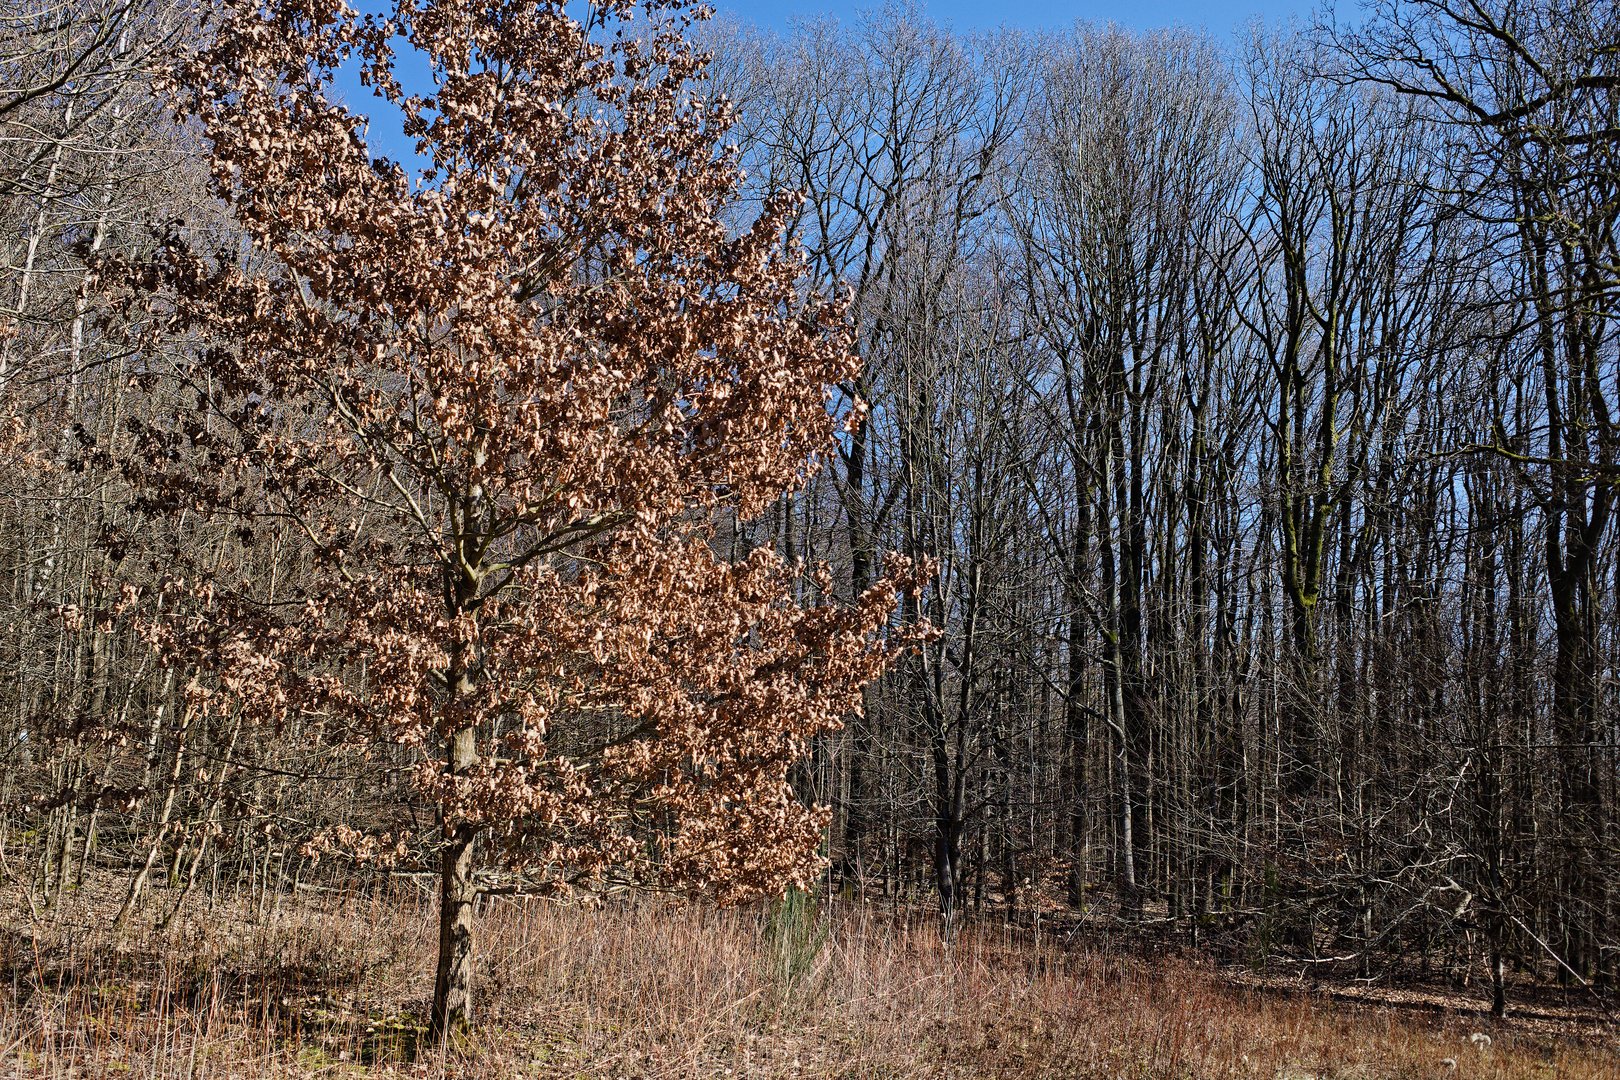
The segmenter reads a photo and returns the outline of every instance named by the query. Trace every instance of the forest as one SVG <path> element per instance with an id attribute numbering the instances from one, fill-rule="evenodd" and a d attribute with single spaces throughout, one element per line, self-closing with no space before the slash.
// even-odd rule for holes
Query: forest
<path id="1" fill-rule="evenodd" d="M 1620 7 L 1607 0 L 1379 0 L 1225 38 L 1185 28 L 959 32 L 902 3 L 778 32 L 681 2 L 2 0 L 0 28 L 0 960 L 1 1076 L 281 1074 L 650 1076 L 1613 1076 L 1620 950 Z M 1378 991 L 1442 996 L 1462 1043 L 1425 1021 L 1342 1003 Z"/>

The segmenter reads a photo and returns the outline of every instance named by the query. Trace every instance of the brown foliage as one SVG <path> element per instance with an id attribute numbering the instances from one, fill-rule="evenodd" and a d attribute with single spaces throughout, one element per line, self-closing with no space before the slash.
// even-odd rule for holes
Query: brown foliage
<path id="1" fill-rule="evenodd" d="M 912 570 L 901 564 L 847 608 L 829 600 L 830 579 L 815 576 L 815 604 L 794 599 L 795 568 L 763 549 L 731 561 L 709 542 L 714 520 L 751 517 L 800 482 L 836 433 L 824 387 L 855 372 L 842 304 L 800 292 L 802 260 L 780 240 L 791 199 L 778 197 L 740 234 L 727 229 L 741 180 L 733 152 L 719 147 L 729 107 L 700 97 L 704 59 L 681 38 L 690 13 L 651 4 L 649 33 L 622 2 L 581 26 L 557 3 L 404 2 L 390 19 L 362 18 L 336 2 L 231 3 L 169 88 L 211 144 L 213 181 L 252 245 L 248 253 L 177 228 L 149 264 L 107 264 L 101 277 L 147 313 L 146 370 L 190 391 L 172 421 L 142 425 L 130 474 L 150 511 L 233 522 L 241 545 L 199 558 L 178 552 L 150 638 L 167 663 L 204 672 L 187 697 L 191 710 L 360 747 L 380 741 L 405 750 L 417 790 L 434 800 L 445 840 L 482 834 L 546 885 L 649 877 L 734 898 L 806 878 L 822 817 L 793 797 L 785 773 L 815 733 L 837 724 L 891 653 L 879 634 Z M 367 150 L 363 117 L 332 102 L 330 76 L 347 57 L 404 116 L 427 166 L 417 178 Z M 436 93 L 409 95 L 392 74 L 400 41 L 433 65 Z M 345 829 L 331 841 L 395 857 L 405 848 Z M 266 582 L 254 562 L 291 553 L 297 572 Z"/>

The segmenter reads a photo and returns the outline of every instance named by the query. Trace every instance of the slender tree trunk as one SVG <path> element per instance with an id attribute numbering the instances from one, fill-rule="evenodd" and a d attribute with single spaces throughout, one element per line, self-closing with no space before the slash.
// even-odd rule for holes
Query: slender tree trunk
<path id="1" fill-rule="evenodd" d="M 472 1023 L 472 983 L 473 911 L 477 893 L 473 875 L 473 854 L 477 830 L 463 823 L 446 823 L 440 859 L 440 890 L 439 949 L 430 1031 L 436 1039 L 469 1030 Z M 445 763 L 452 774 L 460 773 L 473 763 L 475 756 L 475 730 L 465 726 L 451 739 Z"/>
<path id="2" fill-rule="evenodd" d="M 172 768 L 168 777 L 165 798 L 153 836 L 137 872 L 131 881 L 126 897 L 114 919 L 113 927 L 121 927 L 134 907 L 170 833 L 174 808 L 181 784 L 186 754 L 186 743 L 193 717 L 191 708 L 188 704 L 176 735 Z"/>

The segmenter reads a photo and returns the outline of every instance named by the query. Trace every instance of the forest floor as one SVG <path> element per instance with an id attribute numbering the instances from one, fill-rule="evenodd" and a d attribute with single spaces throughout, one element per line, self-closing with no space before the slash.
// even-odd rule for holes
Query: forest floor
<path id="1" fill-rule="evenodd" d="M 425 1044 L 423 1026 L 437 934 L 429 896 L 364 897 L 304 888 L 250 903 L 187 901 L 167 930 L 152 929 L 164 893 L 119 933 L 108 928 L 120 884 L 111 878 L 72 893 L 52 912 L 33 912 L 19 889 L 0 891 L 0 965 L 10 992 L 0 992 L 0 1078 L 521 1077 L 928 1077 L 1263 1078 L 1269 1080 L 1481 1077 L 1620 1078 L 1620 1027 L 1602 1013 L 1541 1008 L 1504 1020 L 1434 1002 L 1359 1002 L 1291 987 L 1276 977 L 1241 979 L 1195 960 L 1073 944 L 988 923 L 967 925 L 950 948 L 942 944 L 934 921 L 847 903 L 822 916 L 644 900 L 582 908 L 537 901 L 494 901 L 479 917 L 479 1028 L 453 1048 Z"/>

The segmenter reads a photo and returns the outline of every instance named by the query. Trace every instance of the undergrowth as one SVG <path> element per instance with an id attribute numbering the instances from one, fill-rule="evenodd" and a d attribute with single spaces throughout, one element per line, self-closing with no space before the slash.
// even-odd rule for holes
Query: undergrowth
<path id="1" fill-rule="evenodd" d="M 463 1077 L 1065 1077 L 1145 1080 L 1478 1077 L 1615 1078 L 1620 1062 L 1599 1031 L 1585 1041 L 1552 1039 L 1478 1015 L 1417 1015 L 1236 988 L 1200 966 L 1036 941 L 999 927 L 968 925 L 952 945 L 943 944 L 932 921 L 845 903 L 828 908 L 801 892 L 762 908 L 725 910 L 649 899 L 581 909 L 540 901 L 492 900 L 479 912 L 478 1031 L 454 1048 L 428 1043 L 424 1024 L 436 926 L 425 895 L 355 896 L 305 890 L 264 915 L 227 905 L 188 911 L 169 931 L 109 932 L 103 904 L 89 889 L 43 925 L 10 925 L 0 943 L 6 990 L 0 997 L 0 1076 L 70 1078 L 458 1076 Z"/>

